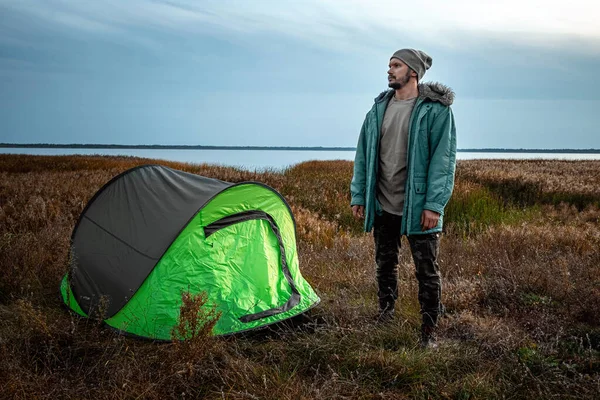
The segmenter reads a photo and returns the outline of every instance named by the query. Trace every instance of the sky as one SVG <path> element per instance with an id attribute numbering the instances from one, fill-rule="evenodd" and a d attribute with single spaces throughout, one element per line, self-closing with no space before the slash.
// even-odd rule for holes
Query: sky
<path id="1" fill-rule="evenodd" d="M 425 50 L 434 60 L 423 81 L 441 82 L 453 89 L 457 96 L 453 105 L 459 148 L 600 148 L 600 23 L 600 3 L 592 0 L 547 1 L 527 0 L 482 1 L 470 0 L 411 2 L 384 0 L 43 0 L 0 0 L 0 143 L 63 143 L 275 146 L 355 146 L 364 116 L 373 104 L 373 99 L 387 88 L 387 66 L 391 55 L 401 47 Z"/>

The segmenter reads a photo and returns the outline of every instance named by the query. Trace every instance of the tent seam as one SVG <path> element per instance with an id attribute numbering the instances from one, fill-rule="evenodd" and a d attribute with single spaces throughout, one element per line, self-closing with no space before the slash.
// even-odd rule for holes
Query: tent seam
<path id="1" fill-rule="evenodd" d="M 137 249 L 131 245 L 109 231 L 93 220 L 86 215 L 82 217 L 92 223 L 110 236 L 117 240 L 137 253 L 149 259 L 154 261 L 158 261 L 160 259 L 148 255 Z"/>

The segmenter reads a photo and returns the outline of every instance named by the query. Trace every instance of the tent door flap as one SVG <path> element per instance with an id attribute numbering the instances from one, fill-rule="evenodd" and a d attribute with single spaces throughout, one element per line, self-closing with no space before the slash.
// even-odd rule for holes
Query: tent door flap
<path id="1" fill-rule="evenodd" d="M 246 211 L 230 215 L 220 219 L 204 227 L 204 232 L 206 238 L 218 231 L 231 225 L 246 221 L 258 219 L 265 220 L 268 222 L 279 243 L 280 257 L 280 265 L 283 273 L 291 289 L 292 294 L 288 300 L 281 306 L 256 313 L 246 315 L 239 317 L 240 321 L 246 323 L 252 322 L 257 320 L 275 315 L 288 311 L 300 303 L 300 294 L 294 282 L 287 264 L 285 250 L 279 229 L 275 221 L 272 216 L 262 211 L 255 210 Z"/>

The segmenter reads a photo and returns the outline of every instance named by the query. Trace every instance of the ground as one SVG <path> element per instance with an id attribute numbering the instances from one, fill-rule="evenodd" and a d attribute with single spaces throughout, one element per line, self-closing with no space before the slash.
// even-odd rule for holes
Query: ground
<path id="1" fill-rule="evenodd" d="M 432 398 L 486 399 L 491 398 L 595 398 L 600 391 L 600 174 L 600 161 L 484 160 L 459 162 L 455 190 L 447 210 L 441 253 L 444 303 L 449 313 L 440 322 L 440 347 L 435 350 L 422 350 L 418 345 L 420 320 L 412 262 L 406 241 L 400 256 L 400 295 L 396 320 L 383 326 L 373 323 L 376 300 L 372 239 L 351 216 L 348 192 L 353 163 L 345 161 L 317 161 L 303 163 L 283 171 L 252 172 L 239 169 L 122 157 L 1 155 L 0 160 L 0 398 L 89 398 L 102 399 L 227 398 L 231 399 Z M 104 183 L 129 167 L 152 162 L 232 182 L 261 181 L 280 191 L 292 207 L 296 220 L 301 271 L 323 300 L 301 320 L 251 335 L 217 338 L 203 333 L 188 342 L 160 344 L 124 337 L 94 321 L 78 318 L 62 307 L 57 288 L 67 268 L 70 234 L 85 204 Z"/>

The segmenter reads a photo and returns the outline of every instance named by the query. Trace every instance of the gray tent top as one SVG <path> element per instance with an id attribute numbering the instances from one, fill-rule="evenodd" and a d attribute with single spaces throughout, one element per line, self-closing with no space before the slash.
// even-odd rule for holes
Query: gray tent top
<path id="1" fill-rule="evenodd" d="M 98 191 L 83 211 L 72 235 L 72 268 L 70 278 L 73 293 L 84 312 L 89 315 L 100 308 L 104 318 L 108 318 L 117 313 L 135 293 L 178 235 L 199 210 L 213 197 L 234 184 L 156 165 L 145 165 L 127 171 L 113 179 Z M 100 294 L 108 295 L 110 300 L 105 307 L 100 303 Z M 76 265 L 85 265 L 85 271 Z"/>

